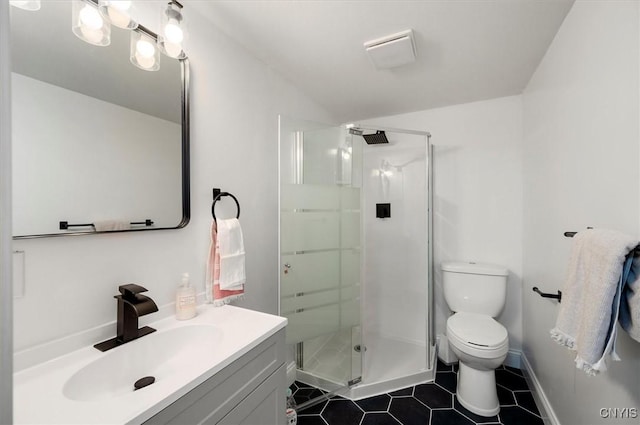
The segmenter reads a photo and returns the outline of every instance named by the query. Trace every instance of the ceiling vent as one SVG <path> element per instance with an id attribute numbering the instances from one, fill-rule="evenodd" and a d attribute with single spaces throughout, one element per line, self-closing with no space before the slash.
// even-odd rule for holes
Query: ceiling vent
<path id="1" fill-rule="evenodd" d="M 377 70 L 393 68 L 411 63 L 416 60 L 416 50 L 412 30 L 408 30 L 363 43 L 364 47 Z"/>

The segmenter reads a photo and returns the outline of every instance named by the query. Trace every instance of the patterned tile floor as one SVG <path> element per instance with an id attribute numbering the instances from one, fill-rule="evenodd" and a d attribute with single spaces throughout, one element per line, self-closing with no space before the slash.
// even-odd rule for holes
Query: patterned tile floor
<path id="1" fill-rule="evenodd" d="M 529 425 L 544 425 L 521 370 L 506 366 L 502 366 L 496 370 L 497 389 L 501 410 L 497 416 L 487 417 L 478 416 L 461 406 L 455 395 L 457 379 L 457 365 L 451 366 L 438 362 L 435 382 L 407 388 L 394 392 L 356 401 L 351 401 L 338 396 L 298 412 L 298 425 L 472 425 L 476 424 Z M 295 401 L 299 404 L 321 395 L 323 391 L 296 381 L 291 387 Z"/>

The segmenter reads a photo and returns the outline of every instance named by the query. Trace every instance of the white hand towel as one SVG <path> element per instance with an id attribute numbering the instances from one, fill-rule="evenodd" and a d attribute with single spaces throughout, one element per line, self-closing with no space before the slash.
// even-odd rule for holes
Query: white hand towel
<path id="1" fill-rule="evenodd" d="M 555 328 L 551 330 L 552 337 L 559 343 L 576 352 L 576 367 L 591 375 L 606 370 L 606 360 L 610 353 L 615 360 L 619 360 L 615 352 L 616 325 L 621 287 L 621 279 L 625 257 L 638 243 L 636 239 L 616 231 L 601 229 L 590 229 L 575 234 L 570 257 L 567 276 L 563 290 L 562 301 Z"/>
<path id="2" fill-rule="evenodd" d="M 94 227 L 97 232 L 102 231 L 111 231 L 126 230 L 130 230 L 131 226 L 129 222 L 124 220 L 105 220 L 99 221 L 94 222 Z"/>
<path id="3" fill-rule="evenodd" d="M 245 253 L 242 230 L 238 219 L 234 218 L 225 220 L 218 220 L 218 241 L 220 249 L 220 289 L 225 290 L 241 290 L 246 281 L 245 262 Z"/>

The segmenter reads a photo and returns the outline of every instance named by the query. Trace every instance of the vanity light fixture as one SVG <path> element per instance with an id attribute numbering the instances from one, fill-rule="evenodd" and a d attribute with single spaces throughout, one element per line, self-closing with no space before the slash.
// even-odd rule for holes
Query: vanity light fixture
<path id="1" fill-rule="evenodd" d="M 162 52 L 169 57 L 181 59 L 187 57 L 182 46 L 186 37 L 184 19 L 182 12 L 183 5 L 175 0 L 171 0 L 168 4 L 165 10 L 162 11 L 161 20 L 161 29 L 158 35 L 158 44 Z"/>
<path id="2" fill-rule="evenodd" d="M 135 1 L 127 0 L 72 0 L 72 31 L 79 38 L 88 43 L 98 46 L 108 46 L 111 41 L 111 25 L 121 28 L 131 30 L 130 55 L 130 60 L 135 66 L 148 71 L 157 71 L 160 67 L 160 50 L 169 57 L 184 60 L 187 56 L 184 50 L 184 42 L 186 38 L 186 32 L 182 10 L 184 6 L 176 0 L 170 0 L 166 8 L 162 10 L 160 34 L 156 34 L 148 29 L 138 24 L 136 17 L 136 10 Z M 41 0 L 10 0 L 10 5 L 23 9 L 33 11 L 39 10 L 41 6 Z"/>
<path id="3" fill-rule="evenodd" d="M 105 21 L 99 11 L 97 4 L 89 0 L 72 0 L 72 30 L 75 35 L 84 41 L 91 44 L 99 46 L 106 46 L 110 44 L 110 38 L 111 30 L 109 22 Z"/>
<path id="4" fill-rule="evenodd" d="M 133 30 L 138 27 L 138 22 L 134 19 L 135 13 L 135 9 L 134 2 L 130 0 L 98 0 L 98 8 L 103 17 L 109 21 L 113 25 L 120 28 Z"/>
<path id="5" fill-rule="evenodd" d="M 41 7 L 41 1 L 39 0 L 11 0 L 10 5 L 24 10 L 31 11 L 36 11 L 40 9 Z"/>
<path id="6" fill-rule="evenodd" d="M 144 27 L 140 27 L 136 30 L 131 32 L 130 53 L 130 59 L 131 63 L 143 70 L 150 71 L 157 71 L 160 67 L 160 56 L 154 35 L 145 31 Z"/>

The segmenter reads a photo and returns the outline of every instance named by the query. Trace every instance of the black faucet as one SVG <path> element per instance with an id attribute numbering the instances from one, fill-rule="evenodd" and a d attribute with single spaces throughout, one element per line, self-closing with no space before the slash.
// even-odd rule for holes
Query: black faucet
<path id="1" fill-rule="evenodd" d="M 158 311 L 158 307 L 152 299 L 139 293 L 148 291 L 147 289 L 139 285 L 133 284 L 128 284 L 119 286 L 120 295 L 113 296 L 117 299 L 117 336 L 113 338 L 94 345 L 94 347 L 101 351 L 106 351 L 156 331 L 152 327 L 146 326 L 142 328 L 138 328 L 138 321 L 139 317 Z"/>

